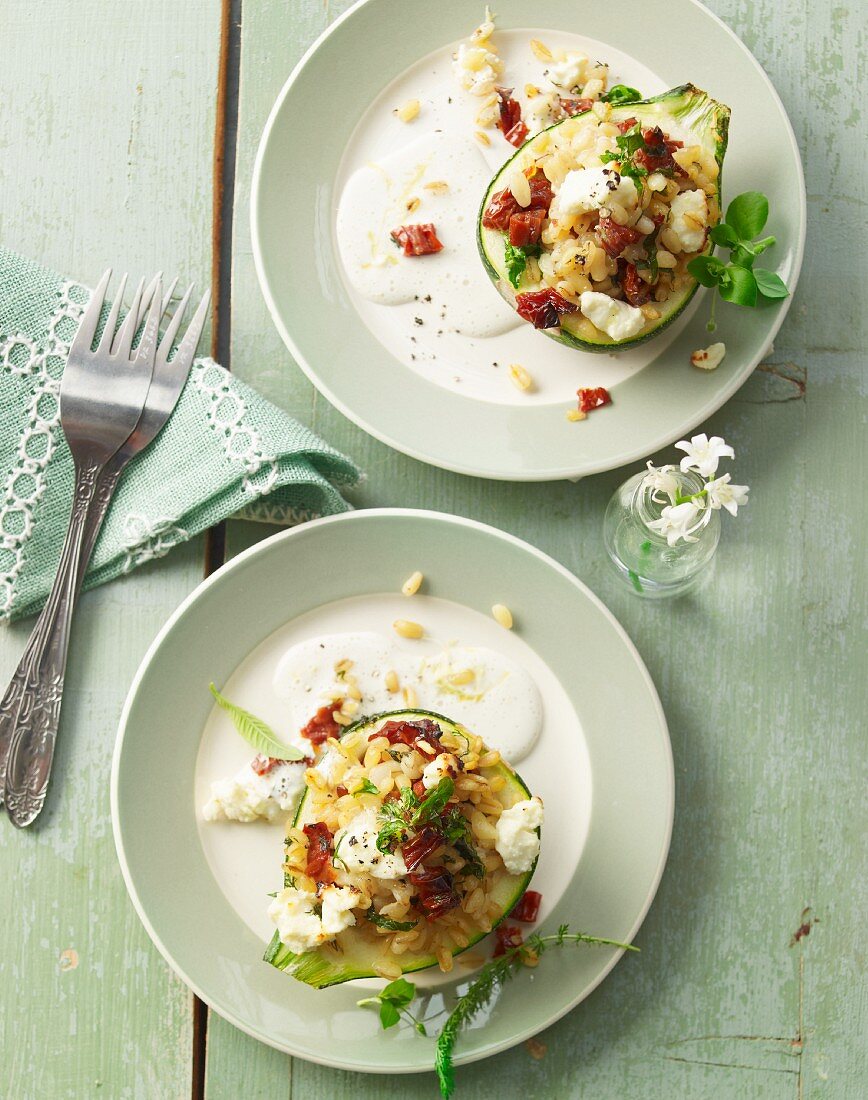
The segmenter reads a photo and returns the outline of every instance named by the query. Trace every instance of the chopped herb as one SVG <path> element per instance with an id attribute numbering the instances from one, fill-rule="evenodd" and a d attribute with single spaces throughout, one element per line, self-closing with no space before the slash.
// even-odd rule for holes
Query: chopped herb
<path id="1" fill-rule="evenodd" d="M 379 788 L 368 779 L 364 777 L 357 788 L 352 793 L 354 797 L 364 793 L 379 794 Z"/>
<path id="2" fill-rule="evenodd" d="M 518 288 L 527 265 L 528 257 L 539 255 L 539 247 L 535 245 L 526 247 L 513 246 L 507 238 L 505 242 L 505 263 L 509 281 L 514 288 Z"/>
<path id="3" fill-rule="evenodd" d="M 368 910 L 365 911 L 365 918 L 376 926 L 392 931 L 409 931 L 415 927 L 418 921 L 406 922 L 396 921 L 385 917 L 378 913 L 372 903 Z"/>
<path id="4" fill-rule="evenodd" d="M 410 786 L 403 787 L 398 798 L 385 800 L 379 810 L 380 827 L 377 838 L 377 849 L 384 853 L 390 853 L 396 845 L 405 839 L 419 803 Z"/>
<path id="5" fill-rule="evenodd" d="M 429 793 L 415 812 L 411 821 L 412 826 L 424 825 L 442 812 L 453 793 L 455 785 L 453 779 L 444 776 Z"/>
<path id="6" fill-rule="evenodd" d="M 601 97 L 601 101 L 610 103 L 614 105 L 624 105 L 639 101 L 643 98 L 641 93 L 637 89 L 621 84 L 616 84 L 608 92 Z"/>

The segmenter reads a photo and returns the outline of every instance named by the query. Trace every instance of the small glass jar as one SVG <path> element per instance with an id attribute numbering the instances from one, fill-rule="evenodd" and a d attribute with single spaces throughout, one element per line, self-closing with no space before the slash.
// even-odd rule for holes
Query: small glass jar
<path id="1" fill-rule="evenodd" d="M 647 598 L 660 598 L 683 594 L 696 586 L 714 556 L 720 536 L 720 511 L 710 511 L 707 522 L 692 534 L 696 541 L 688 542 L 681 539 L 670 547 L 664 537 L 647 526 L 651 521 L 659 519 L 666 502 L 660 503 L 652 499 L 652 489 L 644 483 L 648 471 L 641 471 L 632 476 L 617 489 L 609 502 L 604 519 L 604 540 L 607 553 L 618 573 L 637 595 Z M 705 482 L 694 472 L 682 472 L 676 469 L 671 472 L 678 482 L 680 496 L 687 497 L 702 489 Z"/>

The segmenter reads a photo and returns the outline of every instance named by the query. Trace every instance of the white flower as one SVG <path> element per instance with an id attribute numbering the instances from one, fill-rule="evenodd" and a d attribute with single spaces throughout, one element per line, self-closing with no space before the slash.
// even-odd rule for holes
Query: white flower
<path id="1" fill-rule="evenodd" d="M 662 510 L 660 518 L 649 522 L 648 527 L 662 536 L 666 537 L 669 546 L 673 546 L 680 538 L 689 543 L 699 541 L 692 533 L 706 524 L 711 513 L 706 511 L 699 505 L 691 500 L 682 504 L 665 506 Z"/>
<path id="2" fill-rule="evenodd" d="M 677 478 L 672 472 L 676 468 L 671 465 L 666 465 L 659 468 L 653 466 L 649 459 L 647 466 L 649 472 L 645 475 L 644 484 L 650 489 L 652 499 L 659 503 L 663 503 L 662 499 L 658 494 L 663 493 L 674 504 L 680 486 Z"/>
<path id="3" fill-rule="evenodd" d="M 685 457 L 681 460 L 680 467 L 682 471 L 695 470 L 704 478 L 710 478 L 716 473 L 720 458 L 725 457 L 734 458 L 733 448 L 726 444 L 722 437 L 714 436 L 710 439 L 703 433 L 692 437 L 690 441 L 683 440 L 676 443 L 675 447 L 685 452 Z"/>
<path id="4" fill-rule="evenodd" d="M 706 490 L 708 504 L 711 509 L 725 508 L 731 515 L 736 516 L 739 506 L 745 506 L 748 502 L 749 486 L 730 484 L 730 474 L 726 473 L 719 478 L 707 483 Z"/>

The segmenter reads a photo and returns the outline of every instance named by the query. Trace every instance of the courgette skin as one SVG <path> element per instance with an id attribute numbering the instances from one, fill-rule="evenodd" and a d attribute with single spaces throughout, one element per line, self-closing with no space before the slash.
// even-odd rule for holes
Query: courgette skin
<path id="1" fill-rule="evenodd" d="M 728 143 L 731 110 L 692 84 L 685 84 L 644 100 L 612 108 L 610 117 L 616 120 L 635 116 L 640 122 L 660 125 L 665 131 L 668 118 L 693 131 L 697 143 L 712 151 L 719 168 L 716 191 L 718 207 L 722 209 L 722 169 Z M 516 292 L 507 278 L 504 261 L 505 233 L 485 228 L 481 220 L 493 194 L 505 187 L 507 174 L 516 157 L 533 146 L 541 135 L 592 113 L 588 111 L 556 123 L 528 140 L 498 171 L 484 195 L 477 218 L 477 246 L 485 269 L 501 296 L 515 309 Z M 667 308 L 653 328 L 627 340 L 616 341 L 599 331 L 599 339 L 590 340 L 571 331 L 572 315 L 564 316 L 559 327 L 539 330 L 552 339 L 577 350 L 608 353 L 634 348 L 657 336 L 682 313 L 697 291 L 699 285 L 695 281 L 679 299 L 668 299 Z M 702 254 L 711 254 L 715 247 L 708 238 Z"/>
<path id="2" fill-rule="evenodd" d="M 343 944 L 327 944 L 299 955 L 292 952 L 280 941 L 279 933 L 275 932 L 263 956 L 264 961 L 315 988 L 322 989 L 356 979 L 377 976 L 373 966 L 380 952 L 373 952 L 367 941 L 359 939 L 355 944 L 347 934 L 351 929 L 342 934 Z M 387 720 L 413 721 L 425 718 L 435 721 L 446 731 L 463 734 L 462 727 L 439 713 L 417 709 L 402 709 L 365 717 L 344 729 L 341 736 L 370 727 L 374 728 Z M 535 870 L 536 861 L 524 875 L 503 875 L 496 892 L 502 896 L 502 914 L 492 925 L 492 930 L 505 919 L 526 890 Z M 483 775 L 503 775 L 506 780 L 504 791 L 511 791 L 516 795 L 508 804 L 530 798 L 532 793 L 519 775 L 502 762 L 491 768 L 482 769 Z M 405 955 L 400 956 L 403 974 L 430 968 L 438 962 L 434 955 Z M 304 807 L 308 792 L 306 788 L 292 822 L 292 828 L 305 824 Z M 457 955 L 470 948 L 487 934 L 480 932 L 463 948 L 456 948 L 452 955 Z"/>

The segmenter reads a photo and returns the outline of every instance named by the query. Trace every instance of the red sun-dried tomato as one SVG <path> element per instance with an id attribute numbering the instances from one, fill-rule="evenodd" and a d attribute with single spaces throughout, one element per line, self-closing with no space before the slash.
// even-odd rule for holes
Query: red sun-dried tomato
<path id="1" fill-rule="evenodd" d="M 335 878 L 330 862 L 332 848 L 333 834 L 323 822 L 317 822 L 303 826 L 303 831 L 308 838 L 307 859 L 306 869 L 309 876 L 318 882 L 331 882 Z"/>
<path id="2" fill-rule="evenodd" d="M 494 959 L 503 955 L 508 951 L 520 946 L 523 942 L 523 935 L 521 929 L 515 926 L 502 923 L 495 929 L 496 944 L 493 953 Z"/>
<path id="3" fill-rule="evenodd" d="M 657 127 L 647 128 L 642 131 L 642 136 L 645 146 L 636 151 L 634 158 L 635 163 L 644 168 L 650 173 L 656 171 L 671 172 L 679 168 L 672 155 L 675 150 L 683 146 L 683 142 L 668 138 L 658 125 Z"/>
<path id="4" fill-rule="evenodd" d="M 550 182 L 540 170 L 533 168 L 526 172 L 530 184 L 531 200 L 527 208 L 522 208 L 508 188 L 495 193 L 490 200 L 482 219 L 483 227 L 504 231 L 508 230 L 510 218 L 518 213 L 541 210 L 547 213 L 553 198 L 553 190 Z"/>
<path id="5" fill-rule="evenodd" d="M 423 799 L 427 793 L 427 791 L 421 779 L 413 782 L 411 785 L 414 795 L 419 799 Z"/>
<path id="6" fill-rule="evenodd" d="M 505 139 L 512 145 L 517 148 L 521 147 L 527 138 L 529 131 L 525 123 L 520 118 L 519 121 L 504 134 Z"/>
<path id="7" fill-rule="evenodd" d="M 528 176 L 531 192 L 531 201 L 528 209 L 541 209 L 547 213 L 553 199 L 553 191 L 551 183 L 541 170 L 534 168 L 533 175 Z"/>
<path id="8" fill-rule="evenodd" d="M 626 300 L 635 307 L 641 306 L 650 298 L 650 287 L 645 281 L 641 279 L 634 264 L 619 260 L 619 273 L 620 283 Z"/>
<path id="9" fill-rule="evenodd" d="M 436 236 L 435 226 L 431 223 L 420 223 L 401 226 L 391 231 L 391 238 L 397 244 L 403 247 L 403 254 L 408 257 L 419 256 L 436 253 L 442 250 L 443 245 Z"/>
<path id="10" fill-rule="evenodd" d="M 261 776 L 267 774 L 276 766 L 282 762 L 279 758 L 267 757 L 259 754 L 251 761 L 251 767 L 255 774 Z"/>
<path id="11" fill-rule="evenodd" d="M 329 737 L 339 737 L 341 727 L 333 717 L 333 712 L 340 709 L 343 700 L 339 699 L 319 708 L 314 715 L 301 731 L 301 735 L 308 739 L 315 745 L 322 745 Z"/>
<path id="12" fill-rule="evenodd" d="M 519 316 L 532 323 L 535 328 L 544 329 L 558 326 L 562 315 L 577 312 L 578 307 L 564 298 L 552 288 L 547 288 L 539 291 L 523 293 L 516 296 L 516 306 Z"/>
<path id="13" fill-rule="evenodd" d="M 612 400 L 608 390 L 603 387 L 598 387 L 594 388 L 581 388 L 577 391 L 579 412 L 587 413 L 595 409 L 611 403 Z"/>
<path id="14" fill-rule="evenodd" d="M 638 120 L 632 116 L 615 124 L 621 134 L 624 134 L 635 126 Z"/>
<path id="15" fill-rule="evenodd" d="M 402 845 L 402 855 L 408 871 L 412 871 L 444 844 L 443 838 L 438 831 L 429 826 L 425 826 L 422 830 Z"/>
<path id="16" fill-rule="evenodd" d="M 509 914 L 510 918 L 524 923 L 534 923 L 537 919 L 542 899 L 542 895 L 538 891 L 528 890 L 522 896 L 516 905 Z"/>
<path id="17" fill-rule="evenodd" d="M 460 904 L 460 899 L 454 888 L 453 876 L 441 865 L 430 868 L 421 868 L 409 874 L 408 879 L 417 889 L 419 903 L 429 921 L 435 920 Z"/>
<path id="18" fill-rule="evenodd" d="M 419 740 L 424 741 L 434 749 L 436 754 L 447 751 L 440 741 L 441 729 L 439 725 L 429 719 L 420 719 L 416 721 L 402 721 L 390 720 L 368 737 L 369 741 L 381 736 L 385 736 L 391 744 L 404 744 L 410 746 L 415 746 Z"/>
<path id="19" fill-rule="evenodd" d="M 559 118 L 574 117 L 591 109 L 593 105 L 594 101 L 588 98 L 571 98 L 558 96 L 556 100 L 556 113 Z"/>
<path id="20" fill-rule="evenodd" d="M 529 209 L 512 215 L 509 220 L 509 242 L 515 247 L 525 247 L 539 243 L 545 214 L 542 209 Z"/>
<path id="21" fill-rule="evenodd" d="M 335 787 L 335 793 L 340 797 L 346 796 L 349 792 L 347 787 L 341 784 L 340 784 Z"/>
<path id="22" fill-rule="evenodd" d="M 626 247 L 639 241 L 644 236 L 641 232 L 631 227 L 621 225 L 616 222 L 608 215 L 601 215 L 598 221 L 597 230 L 601 245 L 610 257 L 619 257 Z"/>
<path id="23" fill-rule="evenodd" d="M 498 127 L 504 135 L 521 119 L 521 104 L 512 97 L 513 88 L 497 87 L 495 89 L 498 98 L 499 114 Z"/>

